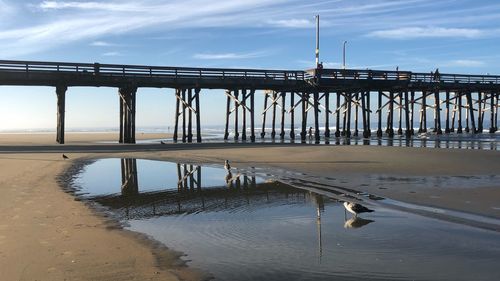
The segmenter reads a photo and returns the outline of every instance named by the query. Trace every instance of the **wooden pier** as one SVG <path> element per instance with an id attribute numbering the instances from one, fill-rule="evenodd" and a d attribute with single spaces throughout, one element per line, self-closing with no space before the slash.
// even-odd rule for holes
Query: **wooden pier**
<path id="1" fill-rule="evenodd" d="M 201 101 L 204 97 L 203 89 L 222 89 L 227 97 L 227 103 L 220 106 L 226 110 L 224 139 L 229 139 L 232 117 L 233 127 L 233 139 L 238 140 L 256 142 L 256 117 L 262 116 L 261 138 L 268 136 L 265 130 L 269 114 L 271 119 L 270 138 L 283 140 L 287 134 L 285 126 L 289 126 L 289 138 L 293 141 L 297 136 L 304 143 L 308 138 L 319 144 L 321 138 L 331 138 L 330 119 L 335 119 L 335 138 L 357 136 L 361 133 L 365 139 L 372 135 L 371 118 L 377 118 L 377 127 L 375 133 L 377 137 L 403 135 L 409 138 L 415 134 L 414 126 L 418 125 L 418 133 L 428 133 L 428 121 L 433 119 L 432 133 L 444 134 L 469 132 L 475 134 L 487 129 L 494 134 L 498 129 L 498 115 L 500 84 L 500 76 L 429 73 L 419 73 L 404 71 L 395 71 L 338 69 L 282 70 L 199 68 L 74 63 L 0 60 L 0 85 L 31 86 L 54 86 L 57 97 L 57 142 L 63 144 L 65 128 L 65 96 L 68 89 L 75 86 L 98 87 L 113 87 L 117 89 L 120 107 L 119 143 L 135 143 L 136 93 L 141 88 L 147 87 L 175 89 L 174 136 L 174 141 L 194 142 L 194 130 L 196 134 L 195 142 L 201 142 Z M 259 106 L 254 103 L 256 94 L 264 94 L 263 112 L 258 112 Z M 489 128 L 484 128 L 485 120 L 489 120 Z M 295 124 L 301 124 L 298 133 Z M 324 130 L 320 131 L 320 123 L 324 125 Z M 385 125 L 382 117 L 385 111 Z"/>

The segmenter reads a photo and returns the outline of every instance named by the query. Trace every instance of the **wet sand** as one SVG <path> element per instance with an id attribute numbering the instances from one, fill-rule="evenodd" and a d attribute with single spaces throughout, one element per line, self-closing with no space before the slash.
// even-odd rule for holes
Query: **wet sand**
<path id="1" fill-rule="evenodd" d="M 289 171 L 304 173 L 303 177 L 319 177 L 326 180 L 336 177 L 351 179 L 353 183 L 367 175 L 417 176 L 421 177 L 441 175 L 496 175 L 500 169 L 500 151 L 484 151 L 362 146 L 344 146 L 217 144 L 167 145 L 133 145 L 97 144 L 92 143 L 103 140 L 101 134 L 84 133 L 85 137 L 67 137 L 69 145 L 55 145 L 52 139 L 45 141 L 38 138 L 16 134 L 15 138 L 0 143 L 0 259 L 0 266 L 4 280 L 158 280 L 197 279 L 201 277 L 179 265 L 178 254 L 148 242 L 142 236 L 120 230 L 104 217 L 97 215 L 87 206 L 62 190 L 56 179 L 77 159 L 113 157 L 131 157 L 222 164 L 224 159 L 231 159 L 234 167 L 245 168 L 254 166 L 275 171 Z M 488 186 L 465 187 L 429 187 L 416 189 L 410 185 L 402 185 L 397 189 L 381 189 L 363 185 L 359 189 L 397 200 L 424 205 L 431 205 L 500 218 L 500 209 L 494 209 L 500 197 L 500 183 Z M 69 160 L 62 160 L 62 152 L 69 156 Z M 154 138 L 158 136 L 143 136 Z"/>

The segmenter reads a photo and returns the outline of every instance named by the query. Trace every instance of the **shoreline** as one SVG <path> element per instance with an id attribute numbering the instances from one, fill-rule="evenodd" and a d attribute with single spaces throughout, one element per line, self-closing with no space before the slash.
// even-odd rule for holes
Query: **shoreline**
<path id="1" fill-rule="evenodd" d="M 400 176 L 470 175 L 495 175 L 500 168 L 500 151 L 491 151 L 359 146 L 329 146 L 277 144 L 204 144 L 150 145 L 96 145 L 83 142 L 77 145 L 18 145 L 5 148 L 0 153 L 0 186 L 3 195 L 0 199 L 0 267 L 8 269 L 3 277 L 9 280 L 42 278 L 51 280 L 70 279 L 82 279 L 195 280 L 202 278 L 187 267 L 178 266 L 178 254 L 163 248 L 154 253 L 155 246 L 140 243 L 141 237 L 118 230 L 106 221 L 110 218 L 97 216 L 89 207 L 64 191 L 57 182 L 57 177 L 77 161 L 84 159 L 131 157 L 146 159 L 180 161 L 222 165 L 224 159 L 231 159 L 234 167 L 241 168 L 255 167 L 277 171 L 290 171 L 325 180 L 339 174 L 348 179 L 355 179 L 367 174 L 373 175 L 384 174 Z M 457 188 L 453 187 L 441 188 L 441 197 L 434 200 L 435 205 L 447 201 L 458 210 L 470 211 L 481 206 L 481 202 L 499 198 L 499 184 L 488 187 Z M 410 193 L 405 188 L 395 189 L 377 189 L 373 194 L 387 193 L 384 197 L 404 202 L 430 200 L 425 195 L 440 189 L 430 186 L 426 192 Z M 477 205 L 467 207 L 461 199 L 476 193 Z M 500 211 L 486 208 L 478 211 L 498 219 Z M 159 266 L 157 257 L 159 253 L 165 254 L 162 267 Z M 61 153 L 69 155 L 69 161 L 62 160 Z M 405 196 L 406 201 L 398 199 Z"/>

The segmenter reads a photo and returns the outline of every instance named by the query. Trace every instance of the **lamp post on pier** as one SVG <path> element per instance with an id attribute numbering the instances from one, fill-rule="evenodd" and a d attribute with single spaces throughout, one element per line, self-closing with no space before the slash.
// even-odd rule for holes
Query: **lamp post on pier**
<path id="1" fill-rule="evenodd" d="M 346 47 L 347 41 L 344 41 L 343 44 L 343 69 L 346 69 Z"/>

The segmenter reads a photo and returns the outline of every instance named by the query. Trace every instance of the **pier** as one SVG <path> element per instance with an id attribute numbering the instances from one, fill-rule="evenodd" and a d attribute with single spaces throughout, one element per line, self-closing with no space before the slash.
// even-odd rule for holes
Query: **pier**
<path id="1" fill-rule="evenodd" d="M 205 68 L 171 67 L 109 64 L 0 60 L 0 85 L 23 86 L 51 86 L 55 88 L 57 99 L 57 128 L 56 141 L 64 145 L 65 125 L 65 96 L 70 87 L 80 86 L 89 87 L 112 87 L 117 89 L 120 109 L 119 143 L 135 143 L 136 117 L 136 92 L 145 87 L 174 89 L 175 112 L 171 113 L 174 119 L 174 142 L 202 142 L 200 113 L 203 109 L 200 102 L 205 97 L 204 89 L 222 89 L 227 98 L 227 103 L 219 105 L 226 113 L 224 139 L 228 141 L 231 128 L 235 140 L 255 142 L 257 138 L 285 139 L 285 126 L 290 125 L 289 139 L 299 138 L 302 143 L 311 137 L 318 144 L 321 138 L 361 136 L 368 138 L 374 132 L 377 137 L 403 135 L 409 138 L 414 134 L 431 132 L 438 134 L 479 133 L 486 129 L 491 133 L 498 131 L 498 115 L 500 84 L 500 76 L 433 73 L 419 73 L 407 71 L 336 69 L 280 70 Z M 257 94 L 264 95 L 263 105 L 255 105 L 255 98 Z M 269 136 L 265 130 L 267 121 L 271 120 L 272 128 Z M 333 134 L 329 131 L 333 120 L 336 128 Z M 259 116 L 262 122 L 262 129 L 256 128 Z M 370 126 L 372 120 L 377 120 L 376 130 Z M 308 120 L 315 124 L 308 130 Z M 428 120 L 432 120 L 433 127 L 428 128 Z M 485 120 L 489 121 L 489 128 L 484 127 Z M 324 130 L 320 131 L 320 123 L 324 124 Z M 418 132 L 412 129 L 418 124 Z M 324 119 L 320 121 L 320 112 Z M 300 125 L 297 132 L 296 123 Z"/>

